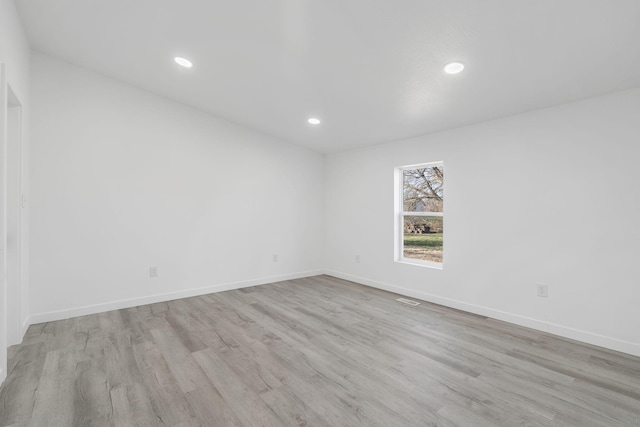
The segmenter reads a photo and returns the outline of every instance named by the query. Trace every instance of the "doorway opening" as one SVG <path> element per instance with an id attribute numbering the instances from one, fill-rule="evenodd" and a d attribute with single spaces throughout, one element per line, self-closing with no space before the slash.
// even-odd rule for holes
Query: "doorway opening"
<path id="1" fill-rule="evenodd" d="M 22 104 L 7 80 L 6 66 L 0 63 L 0 383 L 7 377 L 7 348 L 22 341 L 24 323 L 27 318 L 26 295 L 26 286 L 22 285 L 22 249 L 23 168 L 22 127 L 23 117 Z"/>
<path id="2" fill-rule="evenodd" d="M 22 231 L 22 201 L 23 197 L 22 184 L 22 105 L 10 85 L 7 84 L 6 144 L 5 149 L 6 160 L 5 164 L 6 170 L 5 203 L 6 209 L 5 213 L 6 221 L 6 272 L 7 294 L 7 346 L 15 345 L 21 342 L 23 329 L 22 321 L 25 317 L 24 308 L 25 296 L 23 292 L 21 273 Z"/>

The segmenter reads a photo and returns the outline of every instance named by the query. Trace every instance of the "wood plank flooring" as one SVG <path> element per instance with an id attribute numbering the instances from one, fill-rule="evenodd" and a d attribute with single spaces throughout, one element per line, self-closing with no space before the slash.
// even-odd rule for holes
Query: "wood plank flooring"
<path id="1" fill-rule="evenodd" d="M 23 343 L 10 349 L 9 375 L 0 392 L 0 426 L 525 426 L 640 426 L 640 359 L 425 302 L 415 308 L 395 301 L 397 295 L 326 276 L 312 277 L 30 326 Z"/>

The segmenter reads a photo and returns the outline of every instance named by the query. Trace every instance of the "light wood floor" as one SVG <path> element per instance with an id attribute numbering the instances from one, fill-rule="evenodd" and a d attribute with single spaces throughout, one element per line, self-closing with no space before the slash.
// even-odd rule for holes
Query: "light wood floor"
<path id="1" fill-rule="evenodd" d="M 0 393 L 0 425 L 71 426 L 491 426 L 640 426 L 640 359 L 428 303 L 413 308 L 394 301 L 399 296 L 326 276 L 319 276 L 30 326 L 23 343 L 10 349 L 10 373 Z"/>

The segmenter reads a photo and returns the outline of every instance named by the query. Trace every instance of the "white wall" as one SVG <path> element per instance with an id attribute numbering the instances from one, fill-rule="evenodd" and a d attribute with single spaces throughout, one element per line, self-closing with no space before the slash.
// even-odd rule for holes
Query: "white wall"
<path id="1" fill-rule="evenodd" d="M 640 128 L 640 89 L 610 95 L 412 139 L 325 157 L 244 128 L 43 55 L 32 55 L 31 174 L 31 273 L 30 296 L 33 323 L 315 273 L 321 269 L 340 277 L 631 353 L 640 356 L 640 316 L 635 306 L 640 297 L 639 230 L 636 219 L 640 204 L 640 170 L 636 166 Z M 443 271 L 393 262 L 393 170 L 395 166 L 441 160 L 446 163 L 445 268 Z M 549 299 L 535 297 L 536 282 L 549 285 Z M 159 267 L 159 278 L 149 278 L 149 266 Z"/>
<path id="2" fill-rule="evenodd" d="M 20 282 L 12 283 L 10 289 L 7 285 L 6 275 L 7 249 L 11 250 L 20 247 L 23 252 L 29 251 L 25 240 L 28 236 L 27 209 L 13 212 L 14 205 L 7 207 L 7 194 L 27 193 L 26 162 L 18 169 L 15 163 L 19 161 L 17 154 L 22 152 L 22 157 L 26 158 L 28 154 L 27 133 L 28 104 L 29 100 L 29 63 L 30 49 L 13 3 L 9 0 L 0 0 L 0 187 L 0 383 L 6 378 L 7 357 L 7 346 L 19 342 L 23 334 L 18 331 L 17 325 L 27 326 L 28 307 L 26 298 L 18 298 L 26 294 L 28 285 L 27 266 L 27 259 L 23 256 L 21 268 L 23 273 L 20 278 Z M 10 233 L 11 238 L 7 247 L 7 209 L 16 214 L 10 224 L 10 232 L 17 221 L 23 223 L 23 232 L 22 237 Z M 11 146 L 9 140 L 17 141 L 17 135 L 21 138 L 22 146 Z M 21 105 L 18 115 L 15 108 L 8 109 L 11 104 L 15 104 L 16 99 Z M 13 175 L 7 176 L 8 168 L 10 173 L 17 173 L 22 169 L 23 177 Z M 10 104 L 9 98 L 9 87 L 15 96 Z M 22 188 L 7 187 L 7 185 L 18 185 L 22 180 Z M 15 239 L 22 239 L 21 245 Z M 17 266 L 17 258 L 12 258 Z M 7 329 L 10 324 L 11 330 Z M 17 280 L 17 275 L 13 276 Z"/>
<path id="3" fill-rule="evenodd" d="M 404 294 L 635 354 L 640 356 L 640 220 L 640 89 L 638 89 L 425 136 L 328 156 L 326 162 L 326 264 L 331 274 Z M 445 258 L 443 271 L 394 262 L 393 211 L 394 167 L 431 161 L 445 161 Z M 536 297 L 536 283 L 548 284 L 549 298 Z M 355 254 L 361 255 L 361 263 L 355 264 Z"/>
<path id="4" fill-rule="evenodd" d="M 323 176 L 324 159 L 321 155 L 229 123 L 212 116 L 35 52 L 32 57 L 32 141 L 31 292 L 32 322 L 37 322 L 300 276 L 316 274 L 322 267 L 324 201 Z M 159 278 L 149 278 L 149 267 L 158 266 Z M 278 254 L 279 262 L 273 262 L 273 254 Z"/>

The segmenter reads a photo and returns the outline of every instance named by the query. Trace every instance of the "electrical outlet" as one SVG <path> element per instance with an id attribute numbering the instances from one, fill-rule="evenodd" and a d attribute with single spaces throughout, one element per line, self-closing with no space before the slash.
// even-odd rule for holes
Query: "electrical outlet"
<path id="1" fill-rule="evenodd" d="M 543 284 L 537 284 L 536 286 L 537 292 L 537 296 L 540 297 L 544 297 L 544 298 L 548 297 L 548 286 Z"/>
<path id="2" fill-rule="evenodd" d="M 360 255 L 355 255 L 355 263 L 360 263 L 361 261 Z"/>
<path id="3" fill-rule="evenodd" d="M 273 254 L 272 259 L 274 263 L 277 263 L 279 261 L 279 257 L 278 254 Z"/>
<path id="4" fill-rule="evenodd" d="M 149 272 L 149 277 L 154 278 L 158 277 L 158 267 L 150 267 Z"/>

